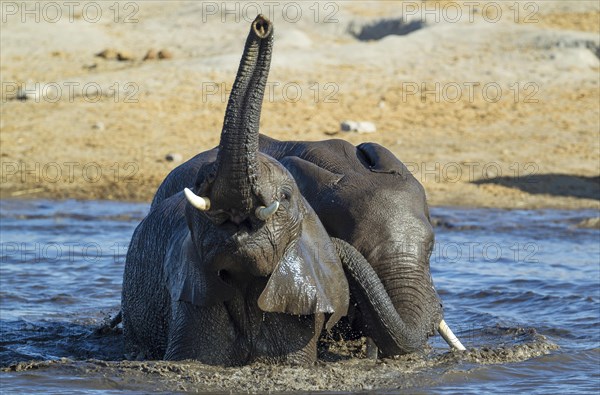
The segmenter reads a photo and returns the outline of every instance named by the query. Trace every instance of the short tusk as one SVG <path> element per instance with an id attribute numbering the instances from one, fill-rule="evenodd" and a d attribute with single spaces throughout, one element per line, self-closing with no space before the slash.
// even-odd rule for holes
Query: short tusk
<path id="1" fill-rule="evenodd" d="M 255 211 L 255 213 L 256 217 L 263 221 L 265 221 L 270 217 L 277 211 L 279 206 L 279 201 L 275 201 L 266 207 L 262 206 L 258 207 Z"/>
<path id="2" fill-rule="evenodd" d="M 188 188 L 184 188 L 184 193 L 186 197 L 190 204 L 196 208 L 201 211 L 205 211 L 209 210 L 210 206 L 210 200 L 207 198 L 202 197 L 198 196 Z"/>
<path id="3" fill-rule="evenodd" d="M 460 351 L 465 351 L 466 349 L 459 340 L 454 334 L 443 319 L 442 319 L 438 327 L 438 331 L 442 337 L 448 344 L 452 348 L 456 349 Z"/>

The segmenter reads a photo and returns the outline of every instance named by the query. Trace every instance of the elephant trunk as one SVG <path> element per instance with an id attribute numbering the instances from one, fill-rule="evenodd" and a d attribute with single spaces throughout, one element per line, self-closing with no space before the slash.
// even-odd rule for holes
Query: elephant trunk
<path id="1" fill-rule="evenodd" d="M 371 266 L 366 260 L 356 249 L 342 239 L 332 238 L 338 254 L 341 260 L 348 279 L 352 296 L 358 304 L 367 330 L 367 335 L 373 338 L 378 348 L 387 356 L 410 353 L 419 350 L 426 341 L 431 332 L 428 324 L 419 324 L 416 319 L 411 320 L 400 316 L 381 281 Z M 435 318 L 445 340 L 452 336 L 452 341 L 447 340 L 451 347 L 461 350 L 465 349 L 452 333 L 441 317 Z"/>
<path id="2" fill-rule="evenodd" d="M 411 330 L 406 322 L 399 316 L 376 273 L 362 255 L 349 244 L 342 240 L 333 238 L 336 249 L 344 267 L 349 283 L 351 294 L 358 304 L 369 336 L 373 338 L 378 348 L 386 355 L 393 355 L 404 354 L 417 351 L 423 342 L 422 337 L 415 330 Z"/>
<path id="3" fill-rule="evenodd" d="M 216 176 L 213 188 L 225 207 L 247 213 L 253 208 L 253 196 L 260 195 L 257 181 L 260 175 L 258 156 L 259 125 L 262 102 L 270 65 L 273 41 L 273 27 L 271 22 L 262 15 L 258 15 L 252 24 L 226 110 L 216 163 Z"/>

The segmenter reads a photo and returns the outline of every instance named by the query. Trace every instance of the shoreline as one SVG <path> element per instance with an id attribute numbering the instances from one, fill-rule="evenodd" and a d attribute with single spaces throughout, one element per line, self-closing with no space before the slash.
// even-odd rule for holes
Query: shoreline
<path id="1" fill-rule="evenodd" d="M 559 198 L 547 196 L 540 198 L 532 198 L 526 202 L 519 201 L 518 204 L 508 204 L 501 199 L 493 200 L 487 200 L 478 204 L 475 198 L 465 203 L 465 199 L 459 200 L 445 199 L 437 200 L 428 198 L 428 204 L 430 208 L 457 208 L 478 210 L 479 209 L 494 209 L 510 211 L 515 210 L 552 210 L 583 211 L 596 210 L 600 216 L 600 202 L 593 199 Z M 0 200 L 11 201 L 66 201 L 70 200 L 81 201 L 93 201 L 106 202 L 150 204 L 152 200 L 152 196 L 145 198 L 126 197 L 122 198 L 110 198 L 100 195 L 94 195 L 78 194 L 70 195 L 66 193 L 48 194 L 43 191 L 39 191 L 29 194 L 25 194 L 26 190 L 11 189 L 3 188 L 0 192 Z"/>

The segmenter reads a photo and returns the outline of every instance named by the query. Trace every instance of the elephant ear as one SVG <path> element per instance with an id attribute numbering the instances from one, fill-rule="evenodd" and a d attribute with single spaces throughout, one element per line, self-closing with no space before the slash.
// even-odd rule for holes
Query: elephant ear
<path id="1" fill-rule="evenodd" d="M 301 191 L 318 191 L 323 189 L 326 187 L 333 187 L 345 176 L 332 172 L 304 159 L 293 156 L 289 157 L 284 157 L 281 162 L 293 176 L 298 186 Z"/>
<path id="2" fill-rule="evenodd" d="M 349 299 L 349 287 L 342 266 L 334 245 L 315 213 L 304 199 L 300 197 L 304 202 L 307 212 L 302 224 L 301 236 L 287 248 L 282 259 L 277 265 L 258 300 L 258 305 L 263 311 L 285 313 L 297 315 L 310 315 L 318 313 L 328 313 L 332 314 L 325 326 L 329 329 L 343 316 L 347 314 Z"/>
<path id="3" fill-rule="evenodd" d="M 363 143 L 357 146 L 357 150 L 362 156 L 370 171 L 377 173 L 397 174 L 406 177 L 410 172 L 406 167 L 394 154 L 384 147 L 376 143 Z"/>
<path id="4" fill-rule="evenodd" d="M 190 303 L 197 306 L 204 307 L 209 306 L 223 302 L 232 298 L 233 293 L 233 289 L 219 278 L 216 272 L 207 271 L 202 263 L 192 240 L 189 231 L 182 239 L 174 240 L 168 250 L 165 265 L 165 275 L 168 288 L 172 301 L 180 301 Z"/>

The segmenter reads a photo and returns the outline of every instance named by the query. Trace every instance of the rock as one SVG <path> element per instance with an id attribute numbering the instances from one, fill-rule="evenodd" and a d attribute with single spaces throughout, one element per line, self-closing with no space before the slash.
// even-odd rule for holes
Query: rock
<path id="1" fill-rule="evenodd" d="M 373 133 L 376 132 L 376 126 L 371 122 L 364 122 L 348 121 L 348 120 L 342 122 L 340 126 L 341 130 L 345 132 L 369 133 Z"/>
<path id="2" fill-rule="evenodd" d="M 172 59 L 173 57 L 173 56 L 172 52 L 167 49 L 163 49 L 158 52 L 158 58 L 161 59 Z"/>
<path id="3" fill-rule="evenodd" d="M 112 49 L 106 49 L 96 54 L 95 55 L 95 56 L 108 60 L 112 60 L 117 59 L 118 53 L 118 52 Z"/>
<path id="4" fill-rule="evenodd" d="M 541 49 L 549 50 L 562 49 L 587 49 L 598 58 L 600 59 L 600 41 L 597 36 L 592 33 L 574 32 L 568 32 L 559 32 L 545 33 L 534 38 L 534 45 Z"/>
<path id="5" fill-rule="evenodd" d="M 569 70 L 585 68 L 590 68 L 594 69 L 600 67 L 600 59 L 592 52 L 585 48 L 561 48 L 559 52 L 558 50 L 549 55 L 550 60 L 554 61 L 554 67 L 563 70 Z"/>
<path id="6" fill-rule="evenodd" d="M 153 60 L 157 59 L 158 55 L 156 51 L 154 49 L 150 49 L 146 54 L 143 59 L 143 61 L 152 60 Z"/>
<path id="7" fill-rule="evenodd" d="M 99 130 L 101 131 L 105 129 L 105 126 L 103 122 L 96 122 L 93 126 L 92 124 L 92 129 Z"/>
<path id="8" fill-rule="evenodd" d="M 355 130 L 357 126 L 357 122 L 351 121 L 343 121 L 340 126 L 341 130 L 347 132 L 353 131 Z"/>
<path id="9" fill-rule="evenodd" d="M 113 49 L 106 49 L 96 54 L 95 56 L 108 60 L 112 60 L 127 61 L 134 60 L 134 56 L 130 53 L 126 51 L 117 51 Z"/>
<path id="10" fill-rule="evenodd" d="M 120 61 L 130 61 L 135 59 L 133 55 L 131 53 L 124 51 L 119 51 L 117 55 L 117 60 Z"/>
<path id="11" fill-rule="evenodd" d="M 31 87 L 19 87 L 16 94 L 15 98 L 18 100 L 22 101 L 31 100 L 38 102 L 42 97 L 41 91 L 38 86 L 34 86 L 33 88 Z"/>
<path id="12" fill-rule="evenodd" d="M 183 158 L 181 154 L 177 153 L 170 153 L 165 156 L 165 159 L 170 162 L 181 162 Z"/>

